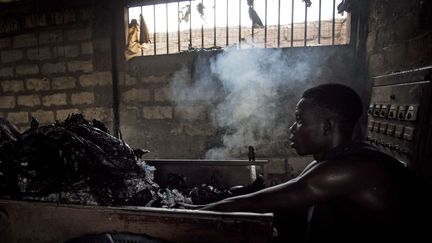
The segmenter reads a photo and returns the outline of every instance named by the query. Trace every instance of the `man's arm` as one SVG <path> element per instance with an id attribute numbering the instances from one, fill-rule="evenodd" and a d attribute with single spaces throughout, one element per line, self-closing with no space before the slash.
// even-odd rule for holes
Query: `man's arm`
<path id="1" fill-rule="evenodd" d="M 203 206 L 200 210 L 229 211 L 244 211 L 262 213 L 288 210 L 293 208 L 309 206 L 315 203 L 323 201 L 335 196 L 348 193 L 352 193 L 349 185 L 352 184 L 352 171 L 341 163 L 337 163 L 335 160 L 330 163 L 321 162 L 298 177 L 284 183 L 271 187 L 249 194 L 229 198 Z"/>

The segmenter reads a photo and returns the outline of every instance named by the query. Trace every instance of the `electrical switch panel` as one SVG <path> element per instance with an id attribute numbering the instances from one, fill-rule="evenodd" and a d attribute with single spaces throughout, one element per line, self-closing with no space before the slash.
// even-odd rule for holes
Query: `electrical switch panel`
<path id="1" fill-rule="evenodd" d="M 380 150 L 389 154 L 397 158 L 407 166 L 414 160 L 419 157 L 418 153 L 422 150 L 424 136 L 428 128 L 427 123 L 421 117 L 427 117 L 430 93 L 430 81 L 423 76 L 418 77 L 417 73 L 414 72 L 409 74 L 405 73 L 402 75 L 393 74 L 374 78 L 374 83 L 370 102 L 367 113 L 368 114 L 367 133 L 366 140 Z M 413 81 L 416 77 L 419 81 Z"/>

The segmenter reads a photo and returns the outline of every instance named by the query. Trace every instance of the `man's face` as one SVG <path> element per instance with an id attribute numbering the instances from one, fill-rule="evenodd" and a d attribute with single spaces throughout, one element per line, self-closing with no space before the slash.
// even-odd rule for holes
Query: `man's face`
<path id="1" fill-rule="evenodd" d="M 303 155 L 318 154 L 324 152 L 327 143 L 326 137 L 324 134 L 324 125 L 325 123 L 323 118 L 322 113 L 318 108 L 311 103 L 310 99 L 306 98 L 302 98 L 297 104 L 295 112 L 295 121 L 289 129 L 292 135 L 289 138 L 290 142 L 290 146 L 294 148 L 299 155 Z"/>

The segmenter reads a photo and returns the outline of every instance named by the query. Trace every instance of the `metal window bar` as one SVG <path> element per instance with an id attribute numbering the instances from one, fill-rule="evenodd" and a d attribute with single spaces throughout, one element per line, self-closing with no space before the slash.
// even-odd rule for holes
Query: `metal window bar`
<path id="1" fill-rule="evenodd" d="M 180 38 L 181 40 L 180 35 L 180 20 L 179 16 L 180 10 L 180 1 L 177 1 L 177 33 L 178 31 L 177 35 L 178 39 L 177 37 L 178 45 L 178 52 L 180 52 L 181 51 Z"/>
<path id="2" fill-rule="evenodd" d="M 242 45 L 241 40 L 241 0 L 239 0 L 239 44 L 238 42 L 239 47 L 240 49 Z"/>
<path id="3" fill-rule="evenodd" d="M 321 44 L 321 8 L 322 0 L 319 0 L 319 10 L 318 25 L 318 44 Z"/>
<path id="4" fill-rule="evenodd" d="M 196 8 L 192 6 L 192 0 L 153 0 L 153 51 L 154 55 L 161 54 L 161 50 L 157 48 L 163 38 L 158 39 L 158 33 L 162 38 L 164 30 L 156 25 L 156 5 L 161 6 L 165 5 L 166 35 L 166 53 L 170 54 L 170 42 L 174 40 L 175 28 L 171 39 L 170 36 L 170 23 L 175 21 L 168 16 L 171 12 L 170 8 L 171 4 L 177 2 L 177 12 L 180 13 L 180 2 L 185 2 L 190 5 L 187 5 L 189 30 L 189 47 L 193 47 L 194 43 L 192 28 L 196 23 L 192 24 L 192 11 L 196 11 Z M 328 33 L 324 26 L 331 26 L 331 43 L 325 42 L 331 45 L 336 45 L 336 29 L 336 0 L 332 1 L 331 23 L 322 21 L 323 12 L 322 8 L 323 0 L 317 1 L 318 7 L 317 44 L 323 44 L 324 33 Z M 206 33 L 210 34 L 213 27 L 213 46 L 216 47 L 218 39 L 217 33 L 218 29 L 216 13 L 221 11 L 216 9 L 216 4 L 221 1 L 213 0 L 213 26 L 207 29 L 202 21 L 201 24 L 201 47 L 204 48 L 212 43 L 206 39 Z M 271 24 L 269 22 L 269 6 L 268 0 L 265 0 L 260 7 L 264 7 L 265 20 L 263 37 L 264 41 L 263 45 L 264 49 L 270 47 L 268 42 Z M 295 24 L 294 22 L 295 18 L 294 14 L 296 9 L 295 5 L 297 0 L 291 0 L 291 23 L 288 22 L 287 26 L 291 25 L 291 40 L 284 39 L 283 47 L 287 42 L 292 47 L 297 44 L 299 40 L 294 41 Z M 277 46 L 279 49 L 282 45 L 281 21 L 282 23 L 281 14 L 285 13 L 281 8 L 281 0 L 274 3 L 277 7 L 277 32 Z M 243 41 L 242 30 L 242 11 L 242 0 L 238 0 L 238 5 L 239 9 L 238 16 L 238 48 L 242 48 Z M 308 11 L 307 3 L 304 2 L 305 6 L 304 15 L 304 28 L 303 45 L 308 46 L 308 28 L 313 25 L 308 25 L 308 18 L 310 18 Z M 229 0 L 226 0 L 226 46 L 230 45 L 230 32 L 236 28 L 229 25 L 229 14 L 230 8 Z M 171 48 L 176 49 L 181 52 L 182 46 L 181 35 L 182 37 L 181 22 L 181 18 L 177 15 L 177 48 Z M 251 31 L 252 42 L 258 37 L 258 32 L 255 34 L 256 26 L 251 25 Z M 140 7 L 137 12 L 143 14 L 145 5 Z M 204 6 L 204 0 L 198 1 Z M 255 9 L 255 2 L 251 7 Z M 144 55 L 144 50 L 142 50 L 141 55 Z M 198 35 L 195 41 L 198 41 Z M 171 53 L 175 53 L 172 49 Z"/>
<path id="5" fill-rule="evenodd" d="M 293 47 L 294 41 L 294 0 L 292 0 L 291 17 L 291 47 Z"/>
<path id="6" fill-rule="evenodd" d="M 202 22 L 201 27 L 201 47 L 204 48 L 204 26 Z M 201 0 L 201 4 L 203 4 L 203 0 Z"/>
<path id="7" fill-rule="evenodd" d="M 167 47 L 166 53 L 169 54 L 169 32 L 168 17 L 169 13 L 168 15 L 168 0 L 166 0 L 166 6 L 165 4 L 166 8 L 166 43 L 167 41 L 166 45 L 166 49 Z"/>
<path id="8" fill-rule="evenodd" d="M 308 10 L 307 1 L 303 2 L 305 3 L 305 19 L 304 34 L 304 46 L 307 46 L 307 18 Z"/>
<path id="9" fill-rule="evenodd" d="M 335 8 L 336 0 L 333 0 L 332 19 L 332 45 L 336 44 L 335 43 Z"/>
<path id="10" fill-rule="evenodd" d="M 254 41 L 254 26 L 252 23 L 252 25 L 251 32 L 252 30 L 251 34 L 252 42 Z M 254 0 L 252 3 L 252 7 L 254 10 Z"/>
<path id="11" fill-rule="evenodd" d="M 191 15 L 192 11 L 192 7 L 191 3 L 192 1 L 190 0 L 189 3 L 189 47 L 192 47 L 192 13 Z"/>
<path id="12" fill-rule="evenodd" d="M 214 41 L 213 45 L 215 48 L 216 44 L 216 0 L 213 1 L 213 2 L 214 22 Z"/>
<path id="13" fill-rule="evenodd" d="M 278 22 L 277 37 L 277 46 L 279 49 L 280 45 L 280 15 L 281 5 L 280 0 L 278 2 Z"/>
<path id="14" fill-rule="evenodd" d="M 264 35 L 264 48 L 267 48 L 267 23 L 268 25 L 267 19 L 267 15 L 268 11 L 267 13 L 268 10 L 267 9 L 268 5 L 267 0 L 265 0 L 265 20 Z"/>
<path id="15" fill-rule="evenodd" d="M 153 37 L 154 49 L 154 55 L 156 55 L 157 54 L 156 49 L 157 46 L 156 41 L 156 4 L 154 4 L 153 7 L 153 21 L 154 19 L 153 23 L 154 31 Z"/>
<path id="16" fill-rule="evenodd" d="M 228 23 L 229 19 L 229 13 L 228 0 L 226 0 L 226 14 L 227 12 L 226 19 L 226 46 L 230 45 L 229 44 L 229 21 Z"/>
<path id="17" fill-rule="evenodd" d="M 143 6 L 140 7 L 140 13 L 142 17 L 143 15 Z M 141 50 L 141 54 L 143 57 L 144 53 L 144 51 L 142 48 Z"/>

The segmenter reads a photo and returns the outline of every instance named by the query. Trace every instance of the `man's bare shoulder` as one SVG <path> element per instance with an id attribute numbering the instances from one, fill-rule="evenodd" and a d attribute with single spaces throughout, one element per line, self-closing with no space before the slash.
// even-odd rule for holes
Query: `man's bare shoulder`
<path id="1" fill-rule="evenodd" d="M 342 158 L 322 161 L 318 162 L 312 166 L 300 176 L 299 180 L 307 181 L 307 183 L 315 187 L 326 187 L 346 189 L 352 187 L 353 189 L 363 187 L 372 184 L 376 184 L 386 180 L 391 176 L 389 171 L 382 165 L 382 161 L 378 158 L 345 157 L 347 158 Z"/>

